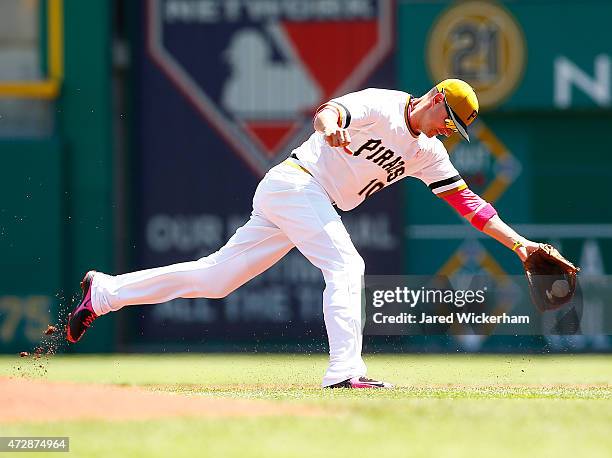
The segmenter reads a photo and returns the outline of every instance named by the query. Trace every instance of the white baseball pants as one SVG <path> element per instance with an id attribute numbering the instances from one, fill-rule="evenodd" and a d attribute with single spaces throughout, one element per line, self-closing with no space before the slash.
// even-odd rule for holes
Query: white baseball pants
<path id="1" fill-rule="evenodd" d="M 361 285 L 365 263 L 353 245 L 349 235 L 321 185 L 306 172 L 281 163 L 269 171 L 259 184 L 253 199 L 253 212 L 248 222 L 238 230 L 220 250 L 196 261 L 182 263 L 115 276 L 95 274 L 92 286 L 92 305 L 98 316 L 128 305 L 161 303 L 176 298 L 222 298 L 276 263 L 295 246 L 314 265 L 322 271 L 326 285 L 323 295 L 323 309 L 330 350 L 330 361 L 322 385 L 327 386 L 367 373 L 361 354 L 362 343 L 361 324 Z"/>

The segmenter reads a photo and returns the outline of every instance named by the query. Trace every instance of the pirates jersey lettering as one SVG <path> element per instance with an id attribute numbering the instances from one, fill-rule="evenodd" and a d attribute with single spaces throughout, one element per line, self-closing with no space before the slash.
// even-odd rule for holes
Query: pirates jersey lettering
<path id="1" fill-rule="evenodd" d="M 356 157 L 362 154 L 362 152 L 367 151 L 372 153 L 365 157 L 367 160 L 371 160 L 373 164 L 377 164 L 383 170 L 387 172 L 387 183 L 391 183 L 396 178 L 403 175 L 404 171 L 402 158 L 392 150 L 382 145 L 382 140 L 378 139 L 368 139 L 364 144 L 354 151 L 353 156 Z"/>

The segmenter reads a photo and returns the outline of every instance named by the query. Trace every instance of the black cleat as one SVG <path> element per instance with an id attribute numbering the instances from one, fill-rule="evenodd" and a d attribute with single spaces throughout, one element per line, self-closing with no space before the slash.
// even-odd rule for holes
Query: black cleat
<path id="1" fill-rule="evenodd" d="M 363 376 L 361 377 L 354 377 L 327 387 L 328 388 L 349 388 L 353 389 L 366 388 L 393 388 L 393 385 L 387 382 L 380 381 L 374 380 Z"/>

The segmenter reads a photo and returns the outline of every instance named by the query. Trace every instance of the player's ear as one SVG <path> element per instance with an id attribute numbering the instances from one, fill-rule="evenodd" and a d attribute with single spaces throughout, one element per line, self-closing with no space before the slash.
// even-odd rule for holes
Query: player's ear
<path id="1" fill-rule="evenodd" d="M 428 108 L 433 108 L 438 104 L 442 102 L 443 104 L 444 100 L 444 95 L 436 91 L 436 92 L 430 95 L 429 96 Z"/>
<path id="2" fill-rule="evenodd" d="M 443 103 L 444 101 L 444 94 L 437 92 L 432 99 L 432 100 L 434 104 Z"/>

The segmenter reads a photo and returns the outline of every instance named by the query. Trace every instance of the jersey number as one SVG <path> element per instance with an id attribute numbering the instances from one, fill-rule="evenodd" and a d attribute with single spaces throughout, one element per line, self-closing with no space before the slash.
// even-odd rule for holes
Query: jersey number
<path id="1" fill-rule="evenodd" d="M 382 189 L 385 185 L 381 182 L 376 179 L 372 179 L 359 193 L 360 196 L 364 195 L 364 199 L 369 197 L 376 192 Z"/>

